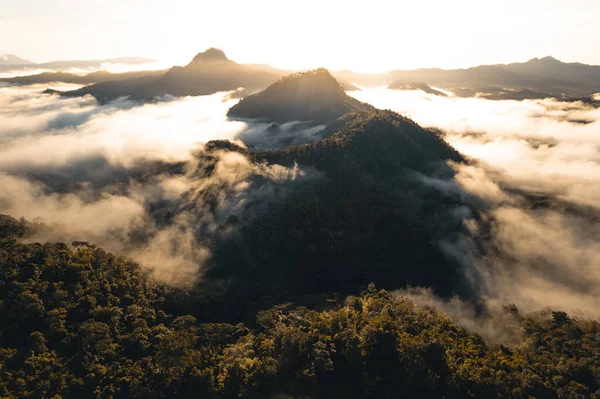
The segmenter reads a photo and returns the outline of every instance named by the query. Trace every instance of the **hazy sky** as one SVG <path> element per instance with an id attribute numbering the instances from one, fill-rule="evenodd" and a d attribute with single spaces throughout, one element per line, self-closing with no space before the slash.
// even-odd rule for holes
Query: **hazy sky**
<path id="1" fill-rule="evenodd" d="M 243 0 L 0 0 L 0 53 L 10 53 L 38 62 L 62 59 L 84 59 L 123 56 L 149 56 L 173 63 L 186 63 L 198 52 L 212 46 L 223 48 L 230 58 L 239 62 L 268 63 L 278 67 L 300 69 L 322 66 L 335 69 L 346 68 L 361 71 L 379 71 L 400 68 L 432 67 L 454 68 L 482 64 L 510 62 L 551 55 L 561 60 L 600 64 L 600 30 L 597 23 L 600 18 L 600 0 L 514 0 L 493 1 L 471 0 L 401 0 L 337 1 L 315 0 L 296 1 Z"/>

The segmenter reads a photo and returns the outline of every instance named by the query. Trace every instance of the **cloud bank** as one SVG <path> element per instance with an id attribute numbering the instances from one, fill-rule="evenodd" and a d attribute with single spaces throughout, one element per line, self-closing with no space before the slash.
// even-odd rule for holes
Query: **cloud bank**
<path id="1" fill-rule="evenodd" d="M 240 152 L 205 147 L 204 143 L 216 139 L 228 139 L 249 149 L 267 149 L 319 139 L 320 127 L 298 123 L 275 125 L 227 120 L 225 113 L 237 100 L 229 93 L 175 99 L 167 98 L 143 106 L 124 98 L 102 106 L 90 97 L 67 99 L 41 93 L 46 86 L 15 87 L 1 86 L 0 91 L 0 181 L 0 212 L 43 222 L 51 228 L 40 230 L 32 240 L 88 241 L 131 257 L 147 267 L 158 280 L 176 285 L 191 284 L 203 275 L 203 266 L 211 257 L 211 242 L 233 231 L 236 225 L 264 211 L 259 204 L 294 182 L 320 177 L 315 170 L 255 164 Z M 439 244 L 449 254 L 461 260 L 472 283 L 478 287 L 488 313 L 495 314 L 510 302 L 527 312 L 549 307 L 588 317 L 600 317 L 595 305 L 600 298 L 600 228 L 599 151 L 600 111 L 582 103 L 566 103 L 549 100 L 525 101 L 496 101 L 433 96 L 417 91 L 394 91 L 378 88 L 352 92 L 353 96 L 381 108 L 390 108 L 408 115 L 424 126 L 436 128 L 447 141 L 473 160 L 469 165 L 452 165 L 457 175 L 451 180 L 421 177 L 422 183 L 459 196 L 482 212 L 478 214 L 467 208 L 456 209 L 454 213 L 485 246 L 478 248 L 466 238 Z M 494 340 L 511 341 L 515 333 L 497 328 L 496 319 L 480 319 L 481 307 L 456 301 L 441 302 L 425 291 L 402 292 L 422 304 L 436 303 L 443 311 Z"/>
<path id="2" fill-rule="evenodd" d="M 175 285 L 193 284 L 202 274 L 203 266 L 211 255 L 210 247 L 213 239 L 227 234 L 232 227 L 232 218 L 239 223 L 261 211 L 259 206 L 248 207 L 283 186 L 305 178 L 319 177 L 316 171 L 256 164 L 240 153 L 205 147 L 204 142 L 225 138 L 244 146 L 237 136 L 250 133 L 262 148 L 259 132 L 265 126 L 227 120 L 226 112 L 236 101 L 227 93 L 177 99 L 165 98 L 151 104 L 141 105 L 124 98 L 102 106 L 90 97 L 67 99 L 42 93 L 41 86 L 15 87 L 0 87 L 0 176 L 0 213 L 42 222 L 50 228 L 40 230 L 31 240 L 87 241 L 128 256 L 148 267 L 158 280 Z"/>
<path id="3" fill-rule="evenodd" d="M 494 303 L 515 303 L 522 311 L 533 311 L 548 307 L 588 317 L 600 317 L 597 304 L 600 299 L 600 223 L 600 110 L 580 102 L 569 103 L 552 100 L 516 101 L 496 101 L 474 98 L 439 97 L 418 91 L 398 91 L 376 88 L 351 93 L 354 97 L 382 108 L 390 108 L 407 114 L 422 125 L 439 129 L 444 138 L 459 151 L 473 159 L 470 165 L 454 165 L 457 175 L 452 182 L 435 182 L 440 190 L 456 190 L 473 197 L 469 200 L 486 209 L 485 218 L 469 217 L 465 222 L 474 236 L 485 238 L 486 248 L 482 253 L 466 252 L 467 244 L 452 250 L 463 251 L 469 267 L 475 267 L 478 278 L 475 282 L 490 306 Z M 439 305 L 443 309 L 448 308 L 448 303 Z"/>

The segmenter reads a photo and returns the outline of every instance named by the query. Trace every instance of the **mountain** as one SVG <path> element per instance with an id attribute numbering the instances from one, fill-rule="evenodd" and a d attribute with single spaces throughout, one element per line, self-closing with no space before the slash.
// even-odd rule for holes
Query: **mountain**
<path id="1" fill-rule="evenodd" d="M 113 73 L 105 71 L 100 71 L 82 75 L 65 72 L 46 72 L 34 75 L 30 75 L 5 78 L 0 78 L 0 82 L 4 82 L 21 85 L 39 84 L 57 82 L 80 84 L 92 84 L 113 81 L 118 81 L 142 77 L 147 77 L 161 75 L 166 72 L 159 70 L 157 71 L 136 71 L 120 73 Z"/>
<path id="2" fill-rule="evenodd" d="M 28 60 L 23 59 L 11 54 L 0 54 L 0 66 L 26 65 L 30 65 L 34 64 L 34 63 Z"/>
<path id="3" fill-rule="evenodd" d="M 63 93 L 66 96 L 80 96 L 90 94 L 102 101 L 108 101 L 123 96 L 128 96 L 133 99 L 147 101 L 163 95 L 182 96 L 194 96 L 212 94 L 219 91 L 228 91 L 235 90 L 241 87 L 251 91 L 262 89 L 280 77 L 280 74 L 269 68 L 253 65 L 239 64 L 227 58 L 222 50 L 211 48 L 195 56 L 189 64 L 183 67 L 173 67 L 160 76 L 149 76 L 123 80 L 118 82 L 103 82 L 77 90 Z"/>
<path id="4" fill-rule="evenodd" d="M 518 63 L 508 64 L 507 68 L 518 73 L 529 76 L 537 76 L 558 82 L 563 82 L 570 85 L 575 84 L 584 87 L 590 85 L 600 89 L 600 66 L 595 66 L 578 63 L 564 63 L 550 56 L 542 58 L 535 58 L 523 63 Z"/>
<path id="5" fill-rule="evenodd" d="M 0 70 L 19 69 L 33 68 L 57 70 L 72 68 L 79 68 L 83 69 L 90 68 L 101 68 L 103 64 L 127 64 L 134 65 L 138 64 L 155 63 L 157 60 L 140 57 L 124 57 L 96 60 L 77 60 L 55 61 L 43 63 L 34 63 L 30 61 L 24 60 L 17 57 L 5 54 L 7 60 L 13 57 L 17 60 L 7 64 L 2 61 L 4 55 L 0 55 Z"/>
<path id="6" fill-rule="evenodd" d="M 261 92 L 244 98 L 228 112 L 231 117 L 256 118 L 278 122 L 309 120 L 326 124 L 317 141 L 307 144 L 290 146 L 275 150 L 250 153 L 222 144 L 210 146 L 247 155 L 256 163 L 316 170 L 322 178 L 300 184 L 280 200 L 273 199 L 265 212 L 240 225 L 238 233 L 228 236 L 214 248 L 215 255 L 207 276 L 208 280 L 228 277 L 232 285 L 228 293 L 238 308 L 226 310 L 233 313 L 253 304 L 255 295 L 290 300 L 287 295 L 314 295 L 329 291 L 352 293 L 365 279 L 386 287 L 409 285 L 433 287 L 441 295 L 472 295 L 473 291 L 458 263 L 443 253 L 438 243 L 449 237 L 468 233 L 451 213 L 455 206 L 466 206 L 457 195 L 445 193 L 423 182 L 428 178 L 451 178 L 454 173 L 446 162 L 464 162 L 463 157 L 433 132 L 394 112 L 378 110 L 347 96 L 333 77 L 324 68 L 284 77 Z"/>
<path id="7" fill-rule="evenodd" d="M 238 149 L 220 144 L 212 147 L 247 155 L 258 164 L 278 165 L 317 171 L 320 177 L 297 183 L 294 187 L 282 188 L 268 199 L 267 211 L 255 213 L 253 217 L 239 223 L 237 231 L 217 241 L 204 283 L 209 287 L 222 280 L 228 281 L 228 289 L 222 295 L 230 305 L 225 309 L 207 307 L 205 312 L 243 313 L 258 306 L 269 306 L 265 298 L 278 302 L 286 302 L 305 295 L 319 295 L 325 292 L 352 293 L 368 280 L 384 287 L 423 286 L 432 287 L 439 295 L 472 297 L 474 289 L 464 276 L 463 269 L 456 259 L 446 255 L 438 243 L 461 234 L 468 234 L 461 222 L 451 214 L 457 206 L 466 206 L 458 195 L 445 193 L 425 183 L 426 176 L 452 178 L 453 172 L 447 165 L 446 161 L 463 162 L 463 158 L 434 133 L 391 111 L 372 110 L 348 114 L 329 124 L 324 133 L 326 137 L 313 143 L 248 154 Z"/>
<path id="8" fill-rule="evenodd" d="M 516 92 L 514 99 L 527 98 L 540 98 L 540 96 L 583 96 L 600 90 L 600 66 L 596 66 L 577 63 L 564 63 L 552 57 L 535 58 L 523 63 L 517 63 L 493 65 L 486 65 L 465 69 L 450 70 L 436 69 L 420 69 L 408 71 L 397 70 L 388 73 L 384 80 L 390 83 L 390 87 L 403 89 L 406 85 L 416 81 L 429 85 L 463 93 L 467 90 L 475 93 L 479 92 L 488 93 L 502 93 L 495 98 L 512 98 L 511 91 Z"/>
<path id="9" fill-rule="evenodd" d="M 212 141 L 194 151 L 189 162 L 149 159 L 138 166 L 117 165 L 119 177 L 105 183 L 108 191 L 96 191 L 94 181 L 75 188 L 92 201 L 134 189 L 143 200 L 144 215 L 125 228 L 108 229 L 109 242 L 123 241 L 119 248 L 137 248 L 145 259 L 157 257 L 153 245 L 167 242 L 173 256 L 183 255 L 197 244 L 202 248 L 201 279 L 182 288 L 154 281 L 151 265 L 140 266 L 122 254 L 112 254 L 86 241 L 35 242 L 43 237 L 59 237 L 62 223 L 75 224 L 73 218 L 48 225 L 0 215 L 0 396 L 8 398 L 349 398 L 595 398 L 600 392 L 600 322 L 548 309 L 527 315 L 514 306 L 494 302 L 491 310 L 480 299 L 477 271 L 465 268 L 462 246 L 482 247 L 476 237 L 491 234 L 499 225 L 453 182 L 454 170 L 447 164 L 469 162 L 435 133 L 392 111 L 378 110 L 349 98 L 327 71 L 319 70 L 287 76 L 257 95 L 241 100 L 261 118 L 280 120 L 315 119 L 326 125 L 316 142 L 267 151 L 251 151 L 227 140 Z M 165 75 L 104 82 L 105 96 L 151 86 Z M 192 62 L 200 71 L 231 64 L 218 50 L 203 53 Z M 156 195 L 165 181 L 185 181 L 183 194 Z M 466 218 L 475 218 L 484 229 L 472 237 Z M 93 228 L 93 220 L 82 219 L 83 227 Z M 446 315 L 425 302 L 448 310 Z M 52 186 L 39 184 L 50 195 Z"/>
<path id="10" fill-rule="evenodd" d="M 342 87 L 326 69 L 321 68 L 315 70 L 293 74 L 280 79 L 261 92 L 246 97 L 228 111 L 228 116 L 235 118 L 245 118 L 260 119 L 280 123 L 295 121 L 312 121 L 318 123 L 328 123 L 345 114 L 352 112 L 372 110 L 371 106 L 363 103 L 347 95 Z"/>
<path id="11" fill-rule="evenodd" d="M 340 158 L 352 159 L 353 167 L 381 177 L 392 175 L 407 168 L 426 172 L 428 166 L 436 162 L 454 161 L 459 162 L 464 161 L 463 157 L 436 134 L 424 129 L 413 121 L 393 111 L 372 109 L 365 111 L 346 114 L 327 126 L 324 132 L 325 138 L 314 143 L 298 146 L 293 146 L 274 151 L 269 151 L 257 154 L 256 156 L 269 162 L 290 166 L 296 163 L 316 166 L 320 170 L 339 167 Z"/>

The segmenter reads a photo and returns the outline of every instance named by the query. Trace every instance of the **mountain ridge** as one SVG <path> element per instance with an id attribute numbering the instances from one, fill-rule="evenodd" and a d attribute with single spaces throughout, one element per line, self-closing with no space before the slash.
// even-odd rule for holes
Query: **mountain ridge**
<path id="1" fill-rule="evenodd" d="M 241 87 L 251 91 L 262 89 L 277 79 L 282 75 L 270 68 L 264 68 L 258 65 L 239 64 L 234 61 L 228 59 L 223 51 L 215 48 L 211 48 L 199 53 L 186 65 L 172 67 L 160 75 L 138 77 L 117 81 L 109 81 L 87 86 L 77 90 L 59 93 L 68 97 L 76 97 L 90 94 L 103 103 L 120 97 L 127 96 L 133 100 L 150 101 L 158 97 L 166 95 L 179 96 L 195 96 L 212 94 L 219 91 L 229 91 L 236 90 Z"/>
<path id="2" fill-rule="evenodd" d="M 373 110 L 374 108 L 347 95 L 339 82 L 324 67 L 313 70 L 295 73 L 284 77 L 273 83 L 261 92 L 245 97 L 228 111 L 228 116 L 234 118 L 260 119 L 280 123 L 296 121 L 311 121 L 317 123 L 328 123 L 350 112 Z"/>
<path id="3" fill-rule="evenodd" d="M 13 54 L 4 53 L 0 53 L 0 66 L 26 65 L 30 65 L 34 64 L 33 62 L 19 57 Z"/>
<path id="4" fill-rule="evenodd" d="M 103 64 L 126 64 L 133 65 L 151 63 L 157 62 L 157 60 L 149 58 L 125 56 L 126 57 L 122 57 L 93 60 L 62 60 L 39 63 L 21 59 L 21 61 L 27 61 L 24 63 L 4 64 L 3 65 L 0 58 L 0 70 L 26 69 L 30 68 L 49 69 L 87 68 L 101 68 Z"/>

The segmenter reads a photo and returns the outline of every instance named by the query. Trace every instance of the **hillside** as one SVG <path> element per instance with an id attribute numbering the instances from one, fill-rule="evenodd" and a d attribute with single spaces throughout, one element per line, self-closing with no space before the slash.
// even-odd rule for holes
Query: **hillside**
<path id="1" fill-rule="evenodd" d="M 15 59 L 14 63 L 6 64 L 2 64 L 2 55 L 0 55 L 0 70 L 23 69 L 31 69 L 29 68 L 56 70 L 62 70 L 70 68 L 101 68 L 105 64 L 126 64 L 133 65 L 151 63 L 157 62 L 156 60 L 142 57 L 123 57 L 95 60 L 71 60 L 55 61 L 40 63 L 36 63 L 13 56 L 5 54 L 6 58 Z"/>
<path id="2" fill-rule="evenodd" d="M 219 91 L 228 91 L 235 90 L 241 87 L 251 91 L 262 89 L 281 76 L 271 68 L 254 65 L 243 65 L 228 59 L 222 51 L 214 48 L 198 54 L 188 65 L 181 67 L 174 67 L 159 76 L 128 79 L 117 81 L 110 81 L 88 86 L 78 90 L 62 93 L 66 96 L 78 96 L 90 94 L 102 101 L 107 101 L 123 96 L 128 96 L 133 99 L 146 101 L 162 95 L 183 96 L 195 96 L 212 94 Z"/>
<path id="3" fill-rule="evenodd" d="M 564 63 L 552 57 L 535 58 L 523 63 L 517 63 L 493 65 L 484 65 L 466 69 L 448 70 L 431 68 L 406 71 L 400 70 L 389 72 L 385 78 L 392 88 L 401 88 L 405 85 L 414 82 L 422 82 L 430 86 L 435 86 L 450 90 L 465 89 L 487 93 L 511 90 L 523 93 L 515 95 L 515 99 L 528 97 L 523 95 L 524 91 L 536 92 L 534 96 L 538 99 L 540 95 L 563 96 L 577 96 L 586 95 L 592 92 L 600 91 L 600 66 L 577 63 Z M 505 92 L 503 98 L 510 97 L 510 92 Z"/>
<path id="4" fill-rule="evenodd" d="M 166 71 L 137 71 L 118 73 L 112 73 L 105 71 L 100 71 L 82 75 L 65 72 L 46 72 L 34 75 L 21 76 L 6 78 L 0 78 L 0 82 L 4 82 L 13 84 L 24 85 L 40 84 L 58 82 L 77 84 L 93 84 L 112 81 L 119 81 L 143 77 L 158 76 L 164 74 Z"/>
<path id="5" fill-rule="evenodd" d="M 476 290 L 465 278 L 461 267 L 455 259 L 445 255 L 437 243 L 457 234 L 467 234 L 460 221 L 449 215 L 455 207 L 463 205 L 458 195 L 446 194 L 424 183 L 421 176 L 452 176 L 453 171 L 444 163 L 449 160 L 461 162 L 463 158 L 433 133 L 425 130 L 413 122 L 390 111 L 374 111 L 347 115 L 329 126 L 324 133 L 327 137 L 314 143 L 249 154 L 255 162 L 317 169 L 322 177 L 298 183 L 292 188 L 280 187 L 287 195 L 273 195 L 267 202 L 268 212 L 258 212 L 245 223 L 241 223 L 235 233 L 222 238 L 216 243 L 206 282 L 228 279 L 229 285 L 226 295 L 235 306 L 227 309 L 228 314 L 242 313 L 269 298 L 276 301 L 286 301 L 306 295 L 317 295 L 327 292 L 352 293 L 371 280 L 384 288 L 412 285 L 433 287 L 439 295 L 473 297 Z"/>
<path id="6" fill-rule="evenodd" d="M 361 111 L 366 111 L 374 108 L 348 96 L 342 87 L 328 71 L 322 68 L 315 70 L 293 74 L 280 79 L 261 92 L 244 98 L 229 110 L 228 116 L 234 118 L 240 118 L 257 119 L 280 123 L 295 121 L 310 121 L 318 123 L 328 123 L 347 113 Z"/>
<path id="7" fill-rule="evenodd" d="M 0 288 L 4 294 L 0 307 L 0 396 L 7 398 L 44 397 L 79 398 L 85 397 L 140 398 L 264 398 L 287 397 L 326 398 L 393 398 L 592 397 L 600 392 L 599 323 L 572 318 L 561 312 L 552 312 L 550 316 L 521 314 L 514 306 L 509 306 L 489 324 L 517 332 L 515 345 L 510 347 L 490 343 L 433 310 L 414 305 L 409 299 L 395 296 L 372 285 L 357 297 L 333 299 L 314 310 L 287 304 L 262 310 L 248 324 L 211 323 L 187 313 L 184 305 L 174 310 L 170 291 L 147 280 L 140 266 L 85 243 L 16 244 L 12 233 L 21 229 L 20 222 L 0 214 Z"/>
<path id="8" fill-rule="evenodd" d="M 321 121 L 328 121 L 318 141 L 269 151 L 251 151 L 228 141 L 212 141 L 196 152 L 190 164 L 163 162 L 123 171 L 122 179 L 132 185 L 158 177 L 185 177 L 190 186 L 179 198 L 148 200 L 146 216 L 162 227 L 176 227 L 177 217 L 186 216 L 196 239 L 211 251 L 201 280 L 183 289 L 156 284 L 147 268 L 84 241 L 35 243 L 36 232 L 50 232 L 54 227 L 0 215 L 0 318 L 0 397 L 123 398 L 415 398 L 594 397 L 600 394 L 600 324 L 553 310 L 527 315 L 509 303 L 492 314 L 482 302 L 476 272 L 466 276 L 464 265 L 440 245 L 464 236 L 478 244 L 461 219 L 466 209 L 485 226 L 486 211 L 466 202 L 458 189 L 441 190 L 430 181 L 450 180 L 454 173 L 446 162 L 468 162 L 435 133 L 400 115 L 347 100 L 338 83 L 326 72 L 305 73 L 309 87 L 314 78 L 327 92 L 314 86 L 305 97 L 300 84 L 287 85 L 280 91 L 292 115 L 316 115 L 306 98 L 318 101 L 321 94 L 334 101 Z M 428 306 L 421 306 L 394 291 L 408 286 L 427 287 L 440 298 L 472 304 L 483 327 L 471 331 Z M 229 191 L 219 166 L 220 159 L 233 159 L 254 171 Z M 260 171 L 282 165 L 307 172 L 307 178 L 291 182 L 281 179 L 268 180 Z M 222 210 L 218 205 L 232 190 L 236 195 L 240 186 L 252 191 L 239 210 Z M 133 241 L 151 239 L 153 231 L 133 231 L 125 238 Z M 508 338 L 500 345 L 486 336 L 490 329 Z M 334 113 L 357 108 L 332 120 Z M 216 59 L 195 62 L 224 62 L 216 53 Z"/>

